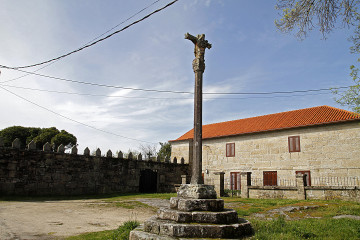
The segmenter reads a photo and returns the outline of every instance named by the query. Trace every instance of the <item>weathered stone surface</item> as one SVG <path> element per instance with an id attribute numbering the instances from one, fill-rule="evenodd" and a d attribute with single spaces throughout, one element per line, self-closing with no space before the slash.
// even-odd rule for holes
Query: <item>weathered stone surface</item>
<path id="1" fill-rule="evenodd" d="M 219 212 L 187 212 L 179 211 L 171 209 L 161 208 L 163 209 L 159 209 L 157 215 L 159 219 L 166 220 L 171 220 L 180 223 L 188 223 L 192 222 L 201 223 L 224 224 L 238 223 L 238 219 L 237 212 L 234 210 L 227 209 L 223 211 Z"/>
<path id="2" fill-rule="evenodd" d="M 167 163 L 130 160 L 126 159 L 120 161 L 117 159 L 101 157 L 78 155 L 51 152 L 33 151 L 2 147 L 0 150 L 0 196 L 13 195 L 26 195 L 30 196 L 43 195 L 70 195 L 112 193 L 126 193 L 139 191 L 140 176 L 139 172 L 144 169 L 150 169 L 157 172 L 158 176 L 164 181 L 156 187 L 158 192 L 174 192 L 174 185 L 179 183 L 182 175 L 189 174 L 187 165 L 175 165 Z"/>
<path id="3" fill-rule="evenodd" d="M 19 138 L 16 138 L 12 143 L 12 147 L 15 148 L 20 149 L 21 145 L 21 143 Z"/>
<path id="4" fill-rule="evenodd" d="M 36 150 L 36 143 L 33 139 L 28 145 L 28 150 Z"/>
<path id="5" fill-rule="evenodd" d="M 84 153 L 82 153 L 86 156 L 89 156 L 90 154 L 90 150 L 87 146 L 84 150 Z"/>
<path id="6" fill-rule="evenodd" d="M 170 236 L 172 237 L 193 238 L 238 238 L 252 235 L 254 231 L 249 221 L 243 219 L 239 219 L 239 223 L 223 225 L 222 224 L 216 225 L 210 224 L 198 224 L 194 223 L 190 224 L 176 223 L 169 221 L 152 218 L 144 222 L 144 230 L 151 233 Z"/>
<path id="7" fill-rule="evenodd" d="M 43 146 L 43 151 L 51 151 L 51 146 L 49 142 L 46 142 Z"/>
<path id="8" fill-rule="evenodd" d="M 225 210 L 224 209 L 224 201 L 221 199 L 191 199 L 175 198 L 171 198 L 170 201 L 170 208 L 179 210 L 180 211 L 190 212 L 191 211 L 213 211 L 217 212 Z"/>
<path id="9" fill-rule="evenodd" d="M 106 154 L 106 157 L 111 158 L 112 158 L 112 151 L 109 149 Z"/>
<path id="10" fill-rule="evenodd" d="M 63 144 L 62 144 L 58 147 L 57 152 L 60 153 L 64 153 L 65 152 L 65 148 Z"/>
<path id="11" fill-rule="evenodd" d="M 77 147 L 75 146 L 74 145 L 71 149 L 71 154 L 76 155 L 77 155 L 78 151 Z"/>
<path id="12" fill-rule="evenodd" d="M 95 153 L 95 156 L 100 157 L 101 157 L 101 151 L 98 147 Z"/>
<path id="13" fill-rule="evenodd" d="M 119 151 L 118 156 L 119 159 L 123 159 L 123 155 L 122 151 Z"/>
<path id="14" fill-rule="evenodd" d="M 216 199 L 217 195 L 213 185 L 197 184 L 182 184 L 179 189 L 177 195 L 180 198 L 203 199 Z"/>

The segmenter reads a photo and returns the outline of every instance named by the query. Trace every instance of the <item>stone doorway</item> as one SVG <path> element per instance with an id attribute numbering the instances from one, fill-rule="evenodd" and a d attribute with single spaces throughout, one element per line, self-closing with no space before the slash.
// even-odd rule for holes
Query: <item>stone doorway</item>
<path id="1" fill-rule="evenodd" d="M 139 192 L 144 193 L 156 193 L 157 191 L 157 172 L 150 169 L 145 169 L 140 172 L 140 179 L 139 188 Z"/>

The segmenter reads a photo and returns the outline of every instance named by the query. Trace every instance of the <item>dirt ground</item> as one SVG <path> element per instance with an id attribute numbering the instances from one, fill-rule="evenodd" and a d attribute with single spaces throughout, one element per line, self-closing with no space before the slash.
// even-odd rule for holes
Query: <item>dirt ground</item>
<path id="1" fill-rule="evenodd" d="M 135 220 L 142 222 L 150 217 L 154 214 L 154 208 L 139 208 L 131 209 L 116 207 L 114 204 L 102 202 L 97 200 L 68 200 L 64 201 L 53 201 L 31 202 L 22 201 L 10 202 L 4 201 L 0 203 L 0 240 L 13 240 L 17 239 L 21 240 L 34 239 L 61 239 L 66 236 L 76 235 L 82 233 L 115 229 L 124 222 L 130 220 Z M 168 204 L 163 200 L 157 200 L 143 199 L 143 203 L 159 207 L 159 201 L 161 205 Z"/>

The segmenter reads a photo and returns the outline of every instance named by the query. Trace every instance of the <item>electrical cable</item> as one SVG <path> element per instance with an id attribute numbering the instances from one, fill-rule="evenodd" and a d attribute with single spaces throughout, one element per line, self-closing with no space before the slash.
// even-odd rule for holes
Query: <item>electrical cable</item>
<path id="1" fill-rule="evenodd" d="M 173 98 L 159 97 L 138 97 L 124 96 L 108 95 L 100 94 L 82 93 L 72 92 L 60 91 L 41 89 L 32 88 L 16 86 L 4 84 L 0 83 L 0 86 L 27 90 L 45 92 L 62 94 L 75 95 L 85 96 L 98 97 L 118 98 L 135 99 L 144 99 L 165 100 L 177 100 L 192 99 L 194 98 L 184 97 Z M 226 100 L 230 100 L 235 99 L 233 100 L 246 99 L 264 99 L 271 98 L 290 97 L 294 97 L 309 96 L 320 95 L 331 94 L 328 92 L 323 92 L 321 93 L 306 94 L 296 95 L 288 95 L 284 96 L 282 95 L 278 96 L 274 96 L 260 97 L 259 96 L 249 97 L 235 98 L 237 97 L 225 98 L 218 97 L 214 98 L 208 98 L 204 97 L 203 99 L 210 99 L 219 100 L 217 99 Z"/>
<path id="2" fill-rule="evenodd" d="M 113 135 L 119 137 L 134 141 L 148 143 L 153 144 L 157 144 L 155 143 L 146 141 L 128 137 L 124 136 L 114 133 L 97 128 L 87 124 L 81 122 L 68 117 L 58 113 L 52 110 L 40 105 L 25 98 L 5 88 L 0 86 L 0 88 L 17 97 L 36 106 L 52 113 L 68 120 L 72 121 L 76 123 L 90 128 L 101 132 Z"/>
<path id="3" fill-rule="evenodd" d="M 9 67 L 4 65 L 0 65 L 1 68 L 12 69 L 20 69 L 33 67 L 41 65 L 55 61 L 63 58 L 78 52 L 82 50 L 92 46 L 113 36 L 142 21 L 143 21 L 153 15 L 163 10 L 177 2 L 179 0 L 174 0 L 163 7 L 156 10 L 136 21 L 135 21 L 119 30 L 116 31 L 96 41 L 79 48 L 70 52 L 55 58 L 45 61 L 35 64 L 17 67 Z"/>
<path id="4" fill-rule="evenodd" d="M 136 16 L 147 9 L 155 4 L 162 0 L 157 0 L 145 7 L 139 11 L 121 22 L 105 32 L 99 35 L 91 40 L 87 42 L 83 45 L 81 46 L 87 46 L 85 45 L 89 44 L 98 39 L 107 33 L 113 30 L 124 23 Z M 20 79 L 29 75 L 30 75 L 30 73 L 26 73 L 28 74 L 25 74 L 16 78 L 0 82 L 0 83 L 4 83 Z M 34 73 L 39 71 L 55 63 L 62 59 L 58 59 L 58 60 L 52 62 L 32 72 L 34 72 Z"/>
<path id="5" fill-rule="evenodd" d="M 164 93 L 189 94 L 194 94 L 193 92 L 185 91 L 162 90 L 152 89 L 136 88 L 119 86 L 113 85 L 101 84 L 89 82 L 73 80 L 64 78 L 56 77 L 48 75 L 36 73 L 18 69 L 11 69 L 18 71 L 38 76 L 57 80 L 76 83 L 101 87 L 113 88 L 130 90 L 139 91 L 151 92 Z M 341 86 L 339 87 L 328 88 L 314 89 L 303 90 L 285 91 L 263 92 L 203 92 L 204 95 L 264 95 L 281 94 L 304 93 L 308 92 L 312 92 L 329 91 L 337 89 L 346 89 L 352 86 Z"/>

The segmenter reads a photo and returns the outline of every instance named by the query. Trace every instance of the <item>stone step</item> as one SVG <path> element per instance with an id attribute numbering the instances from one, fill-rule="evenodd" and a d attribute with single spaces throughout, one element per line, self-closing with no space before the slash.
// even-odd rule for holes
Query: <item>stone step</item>
<path id="1" fill-rule="evenodd" d="M 225 209 L 220 212 L 185 212 L 166 208 L 158 209 L 157 215 L 159 219 L 166 220 L 170 220 L 174 221 L 178 223 L 189 223 L 191 222 L 200 223 L 225 224 L 238 223 L 238 216 L 236 211 L 231 209 Z"/>
<path id="2" fill-rule="evenodd" d="M 219 212 L 224 210 L 224 203 L 223 199 L 188 199 L 184 198 L 172 197 L 170 200 L 170 208 L 173 209 L 186 212 L 197 211 L 210 211 Z"/>
<path id="3" fill-rule="evenodd" d="M 217 238 L 234 239 L 252 235 L 254 231 L 249 221 L 240 218 L 238 223 L 232 224 L 205 224 L 191 223 L 187 224 L 183 223 L 177 223 L 173 221 L 162 220 L 154 217 L 144 222 L 144 231 L 146 232 L 164 236 L 168 236 L 178 238 Z"/>
<path id="4" fill-rule="evenodd" d="M 177 238 L 168 236 L 164 236 L 146 232 L 144 230 L 143 225 L 141 225 L 138 227 L 130 232 L 129 240 L 204 240 L 204 238 Z M 226 239 L 229 240 L 236 240 L 243 239 L 243 237 L 239 238 Z"/>

